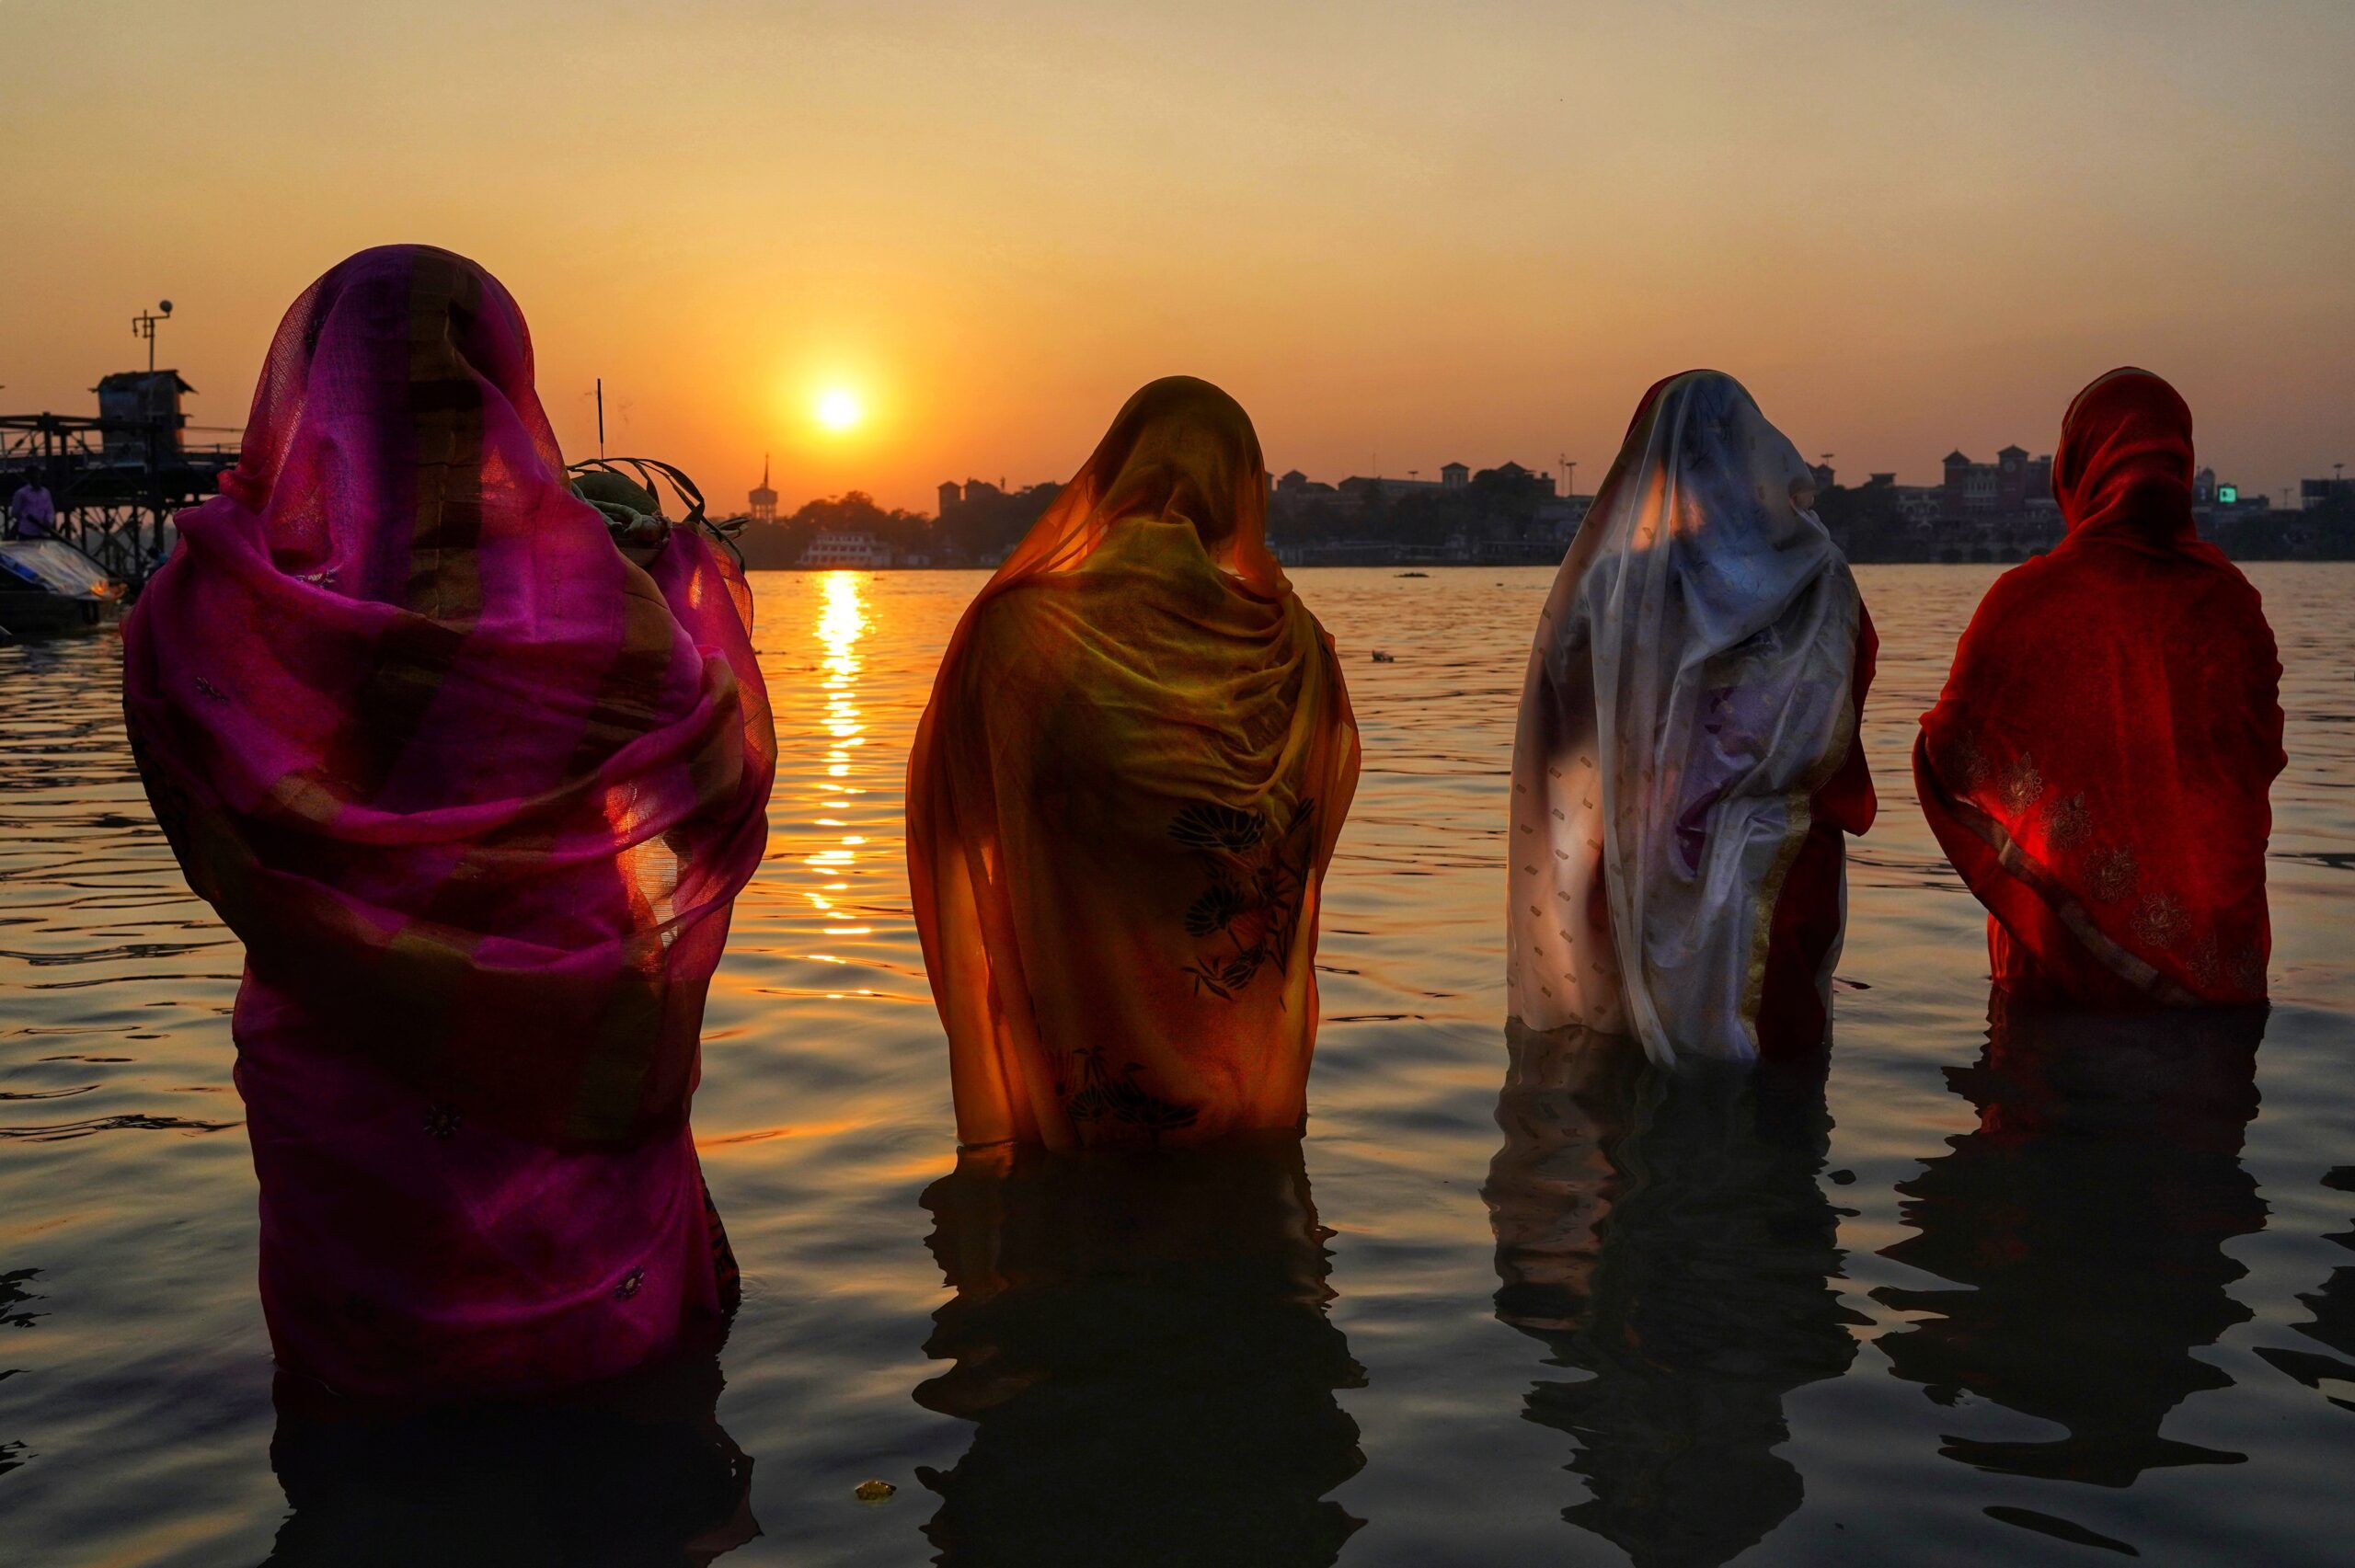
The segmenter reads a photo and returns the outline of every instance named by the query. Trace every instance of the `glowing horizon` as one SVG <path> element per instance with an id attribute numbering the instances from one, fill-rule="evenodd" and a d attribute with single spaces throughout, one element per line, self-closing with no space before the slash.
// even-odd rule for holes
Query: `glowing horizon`
<path id="1" fill-rule="evenodd" d="M 356 9 L 331 37 L 288 0 L 228 0 L 211 7 L 21 0 L 0 9 L 0 38 L 26 62 L 11 107 L 22 212 L 0 406 L 84 412 L 98 375 L 144 361 L 129 316 L 168 295 L 157 357 L 196 384 L 195 425 L 238 426 L 273 327 L 300 290 L 344 254 L 388 239 L 425 239 L 475 257 L 515 292 L 534 331 L 541 394 L 568 454 L 594 451 L 593 379 L 606 382 L 607 450 L 672 459 L 733 510 L 772 452 L 781 509 L 851 488 L 928 512 L 941 480 L 1067 478 L 1136 385 L 1172 372 L 1219 381 L 1252 411 L 1271 466 L 1322 477 L 1575 459 L 1582 490 L 1600 478 L 1644 386 L 1694 364 L 1730 371 L 1809 455 L 1929 484 L 1946 451 L 2051 450 L 2069 396 L 2111 365 L 2140 362 L 2176 381 L 2199 418 L 2201 461 L 2246 489 L 2272 492 L 2355 456 L 2355 292 L 2345 286 L 2355 9 L 2281 3 L 2232 10 L 2154 2 L 2127 24 L 2096 9 L 1803 0 L 1783 6 L 1604 0 L 1559 15 L 1490 1 L 1329 17 L 1221 3 L 1174 16 L 1028 0 L 985 19 L 947 5 L 884 13 L 800 4 L 617 14 L 539 1 Z M 649 82 L 692 95 L 693 116 L 646 115 Z M 838 425 L 819 410 L 831 391 L 856 400 L 858 417 Z M 150 105 L 193 104 L 159 141 Z"/>

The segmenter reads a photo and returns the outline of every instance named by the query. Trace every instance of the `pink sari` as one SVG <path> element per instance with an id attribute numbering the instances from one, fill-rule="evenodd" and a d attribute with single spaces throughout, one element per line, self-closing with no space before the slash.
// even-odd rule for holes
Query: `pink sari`
<path id="1" fill-rule="evenodd" d="M 261 1196 L 262 1299 L 281 1362 L 345 1391 L 421 1398 L 528 1391 L 601 1379 L 661 1357 L 721 1322 L 733 1269 L 704 1190 L 688 1127 L 705 993 L 724 944 L 731 900 L 760 861 L 775 749 L 741 574 L 693 533 L 676 532 L 643 570 L 616 550 L 598 512 L 574 497 L 533 384 L 530 340 L 512 298 L 479 268 L 444 251 L 405 246 L 360 253 L 300 297 L 281 326 L 224 494 L 179 518 L 182 544 L 125 624 L 125 715 L 149 796 L 191 883 L 247 944 L 248 967 L 233 1023 Z"/>

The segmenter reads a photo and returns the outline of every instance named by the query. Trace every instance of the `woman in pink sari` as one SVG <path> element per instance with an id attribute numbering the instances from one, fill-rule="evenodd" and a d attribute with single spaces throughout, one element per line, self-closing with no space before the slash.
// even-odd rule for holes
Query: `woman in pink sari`
<path id="1" fill-rule="evenodd" d="M 353 256 L 304 292 L 281 323 L 224 493 L 179 518 L 182 544 L 125 624 L 126 717 L 149 796 L 191 883 L 246 944 L 248 963 L 232 1024 L 261 1196 L 261 1294 L 281 1365 L 347 1393 L 416 1399 L 526 1392 L 613 1377 L 708 1341 L 729 1308 L 734 1269 L 702 1181 L 688 1126 L 703 1005 L 735 897 L 761 858 L 775 748 L 740 571 L 691 532 L 675 532 L 640 566 L 617 548 L 599 513 L 574 495 L 533 384 L 530 340 L 514 300 L 474 263 L 431 247 L 392 246 Z"/>

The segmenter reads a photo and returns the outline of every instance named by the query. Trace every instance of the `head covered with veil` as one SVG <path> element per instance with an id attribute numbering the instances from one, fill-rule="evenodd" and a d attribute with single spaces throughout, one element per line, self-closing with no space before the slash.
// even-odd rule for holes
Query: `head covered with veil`
<path id="1" fill-rule="evenodd" d="M 948 1037 L 960 1142 L 1076 1145 L 1200 1140 L 1233 1127 L 1297 1127 L 1316 1017 L 1313 959 L 1319 887 L 1357 776 L 1357 737 L 1331 643 L 1295 596 L 1263 541 L 1268 483 L 1257 437 L 1242 406 L 1209 383 L 1178 376 L 1151 383 L 1128 401 L 1092 455 L 969 607 L 947 650 L 910 757 L 910 877 L 929 975 Z"/>
<path id="2" fill-rule="evenodd" d="M 598 512 L 574 496 L 532 382 L 531 342 L 513 298 L 480 267 L 431 246 L 385 246 L 341 262 L 295 301 L 273 344 L 236 466 L 216 498 L 180 517 L 182 548 L 149 588 L 126 630 L 126 706 L 142 768 L 190 879 L 247 944 L 254 975 L 340 1020 L 354 1045 L 407 1079 L 540 1141 L 624 1146 L 680 1120 L 694 1082 L 703 992 L 724 940 L 729 901 L 759 861 L 775 747 L 740 572 L 693 535 L 682 534 L 644 571 L 617 552 Z"/>
<path id="3" fill-rule="evenodd" d="M 1990 912 L 1991 967 L 2020 999 L 2131 1006 L 2238 1003 L 2264 997 L 2270 941 L 2264 864 L 2270 822 L 2269 785 L 2285 764 L 2279 657 L 2257 589 L 2194 526 L 2192 414 L 2175 388 L 2150 372 L 2124 367 L 2095 380 L 2070 405 L 2053 465 L 2053 487 L 2068 533 L 2053 551 L 2005 573 L 1989 590 L 1962 636 L 1940 702 L 1924 716 L 1914 761 L 1921 801 L 1943 851 Z"/>
<path id="4" fill-rule="evenodd" d="M 1813 475 L 1796 450 L 1732 377 L 1700 370 L 1661 381 L 1648 393 L 1542 611 L 1525 681 L 1513 760 L 1509 989 L 1512 1015 L 1539 1030 L 1572 1024 L 1639 1036 L 1654 1057 L 1755 1058 L 1779 900 L 1810 830 L 1823 818 L 1814 795 L 1848 760 L 1855 729 L 1860 601 L 1847 567 L 1812 510 Z M 1842 893 L 1836 859 L 1828 872 L 1834 933 L 1810 989 L 1827 986 Z M 1871 818 L 1869 781 L 1861 778 L 1862 812 L 1841 824 L 1859 832 Z"/>
<path id="5" fill-rule="evenodd" d="M 1173 376 L 1151 382 L 1129 399 L 1076 476 L 1062 490 L 985 588 L 984 596 L 1038 574 L 1076 569 L 1101 546 L 1114 523 L 1142 518 L 1189 524 L 1217 565 L 1258 592 L 1274 595 L 1291 587 L 1264 542 L 1268 478 L 1257 434 L 1246 411 L 1223 389 L 1195 377 Z"/>
<path id="6" fill-rule="evenodd" d="M 634 563 L 572 487 L 534 386 L 530 340 L 514 299 L 479 266 L 443 250 L 399 245 L 358 253 L 298 297 L 273 342 L 236 466 L 214 498 L 179 517 L 182 547 L 150 584 L 125 628 L 125 715 L 144 783 L 190 882 L 244 943 L 247 966 L 232 1024 L 261 1199 L 261 1293 L 281 1366 L 342 1392 L 431 1399 L 533 1391 L 609 1377 L 670 1354 L 722 1321 L 734 1277 L 687 1127 L 706 994 L 737 894 L 761 859 L 775 745 L 739 569 L 684 529 Z"/>

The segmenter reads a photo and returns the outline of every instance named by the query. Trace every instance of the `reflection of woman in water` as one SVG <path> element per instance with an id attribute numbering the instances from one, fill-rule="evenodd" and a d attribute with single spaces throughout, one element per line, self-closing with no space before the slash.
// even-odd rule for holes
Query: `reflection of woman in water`
<path id="1" fill-rule="evenodd" d="M 1899 1189 L 1913 1235 L 1884 1253 L 1956 1288 L 1880 1288 L 1875 1298 L 1894 1309 L 1938 1313 L 1878 1341 L 1898 1375 L 1945 1405 L 1967 1391 L 2064 1429 L 2057 1438 L 1997 1441 L 1949 1436 L 1942 1452 L 1984 1471 L 2124 1487 L 2147 1468 L 2241 1459 L 2160 1436 L 2166 1415 L 2190 1393 L 2231 1386 L 2225 1371 L 2193 1354 L 2251 1315 L 2226 1288 L 2246 1271 L 2223 1251 L 2225 1242 L 2263 1230 L 2267 1208 L 2238 1157 L 2257 1098 L 2253 1079 L 2263 1009 L 2203 1010 L 2164 1015 L 2039 1011 L 2013 1005 L 1997 990 L 1988 1046 L 1976 1066 L 1947 1070 L 1950 1082 L 1978 1110 L 1979 1125 Z"/>
<path id="2" fill-rule="evenodd" d="M 1845 918 L 1844 835 L 1869 828 L 1877 803 L 1856 734 L 1877 643 L 1850 570 L 1812 511 L 1813 474 L 1737 382 L 1715 372 L 1688 372 L 1650 389 L 1558 575 L 1538 626 L 1525 681 L 1513 755 L 1508 915 L 1510 1014 L 1533 1029 L 1576 1025 L 1639 1036 L 1654 1058 L 1792 1059 L 1820 1050 L 1828 1037 L 1830 990 Z"/>
<path id="3" fill-rule="evenodd" d="M 2355 1389 L 2355 1264 L 2336 1267 L 2316 1290 L 2297 1297 L 2312 1314 L 2310 1321 L 2291 1326 L 2303 1340 L 2298 1346 L 2258 1346 L 2256 1352 L 2285 1374 L 2310 1388 L 2321 1390 L 2326 1383 Z M 2355 1194 L 2355 1165 L 2337 1167 L 2324 1176 L 2324 1185 L 2338 1192 Z M 2355 1253 L 2355 1222 L 2349 1229 L 2324 1238 Z M 2338 1408 L 2355 1413 L 2355 1400 L 2343 1391 L 2330 1391 L 2325 1395 Z"/>
<path id="4" fill-rule="evenodd" d="M 489 1396 L 598 1380 L 708 1343 L 731 1302 L 735 1271 L 706 1194 L 688 1121 L 706 991 L 726 938 L 731 901 L 760 861 L 775 746 L 741 572 L 684 530 L 635 562 L 617 548 L 603 516 L 573 493 L 534 385 L 531 343 L 516 302 L 479 266 L 430 246 L 385 246 L 348 258 L 300 296 L 281 324 L 224 493 L 179 517 L 181 549 L 151 582 L 124 629 L 125 715 L 144 783 L 183 869 L 247 948 L 232 1030 L 260 1196 L 260 1291 L 280 1365 L 343 1392 L 414 1399 Z"/>
<path id="5" fill-rule="evenodd" d="M 937 1225 L 930 1245 L 956 1298 L 938 1310 L 927 1354 L 956 1365 L 916 1391 L 920 1404 L 976 1424 L 969 1451 L 950 1471 L 922 1474 L 944 1501 L 926 1531 L 950 1568 L 996 1564 L 1252 1564 L 1256 1568 L 1309 1568 L 1332 1562 L 1357 1522 L 1325 1495 L 1362 1467 L 1356 1425 L 1333 1397 L 1364 1379 L 1326 1312 L 1327 1259 L 1295 1137 L 1256 1137 L 1161 1156 L 998 1150 L 970 1152 L 924 1196 Z"/>
<path id="6" fill-rule="evenodd" d="M 913 746 L 908 780 L 909 867 L 916 923 L 947 1035 L 959 1141 L 970 1148 L 1010 1139 L 1058 1148 L 1201 1142 L 1233 1127 L 1300 1129 L 1318 1013 L 1314 966 L 1321 885 L 1358 776 L 1358 738 L 1334 650 L 1263 543 L 1268 481 L 1248 416 L 1210 383 L 1177 376 L 1150 383 L 1130 400 L 1088 461 L 969 608 L 949 644 Z"/>
<path id="7" fill-rule="evenodd" d="M 1774 1450 L 1788 1438 L 1782 1397 L 1793 1389 L 1844 1373 L 1856 1352 L 1847 1325 L 1867 1321 L 1843 1306 L 1830 1280 L 1840 1273 L 1836 1215 L 1816 1184 L 1829 1139 L 1821 1065 L 1691 1063 L 1668 1070 L 1649 1064 L 1635 1041 L 1572 1029 L 1542 1034 L 1509 1027 L 1511 1064 L 1496 1115 L 1505 1135 L 1484 1192 L 1497 1236 L 1498 1317 L 1547 1345 L 1552 1362 L 1593 1374 L 1583 1382 L 1538 1382 L 1527 1397 L 1528 1418 L 1570 1434 L 1580 1450 L 1569 1466 L 1591 1494 L 1564 1517 L 1621 1546 L 1637 1565 L 1724 1563 L 1755 1544 L 1800 1505 L 1802 1477 Z"/>
<path id="8" fill-rule="evenodd" d="M 700 1568 L 758 1535 L 748 1495 L 752 1463 L 718 1424 L 715 1405 L 724 1385 L 716 1359 L 682 1358 L 599 1387 L 530 1405 L 469 1405 L 399 1413 L 359 1410 L 320 1394 L 308 1379 L 281 1376 L 277 1386 L 278 1425 L 270 1453 L 290 1509 L 266 1568 L 512 1568 L 521 1564 L 661 1564 Z"/>

